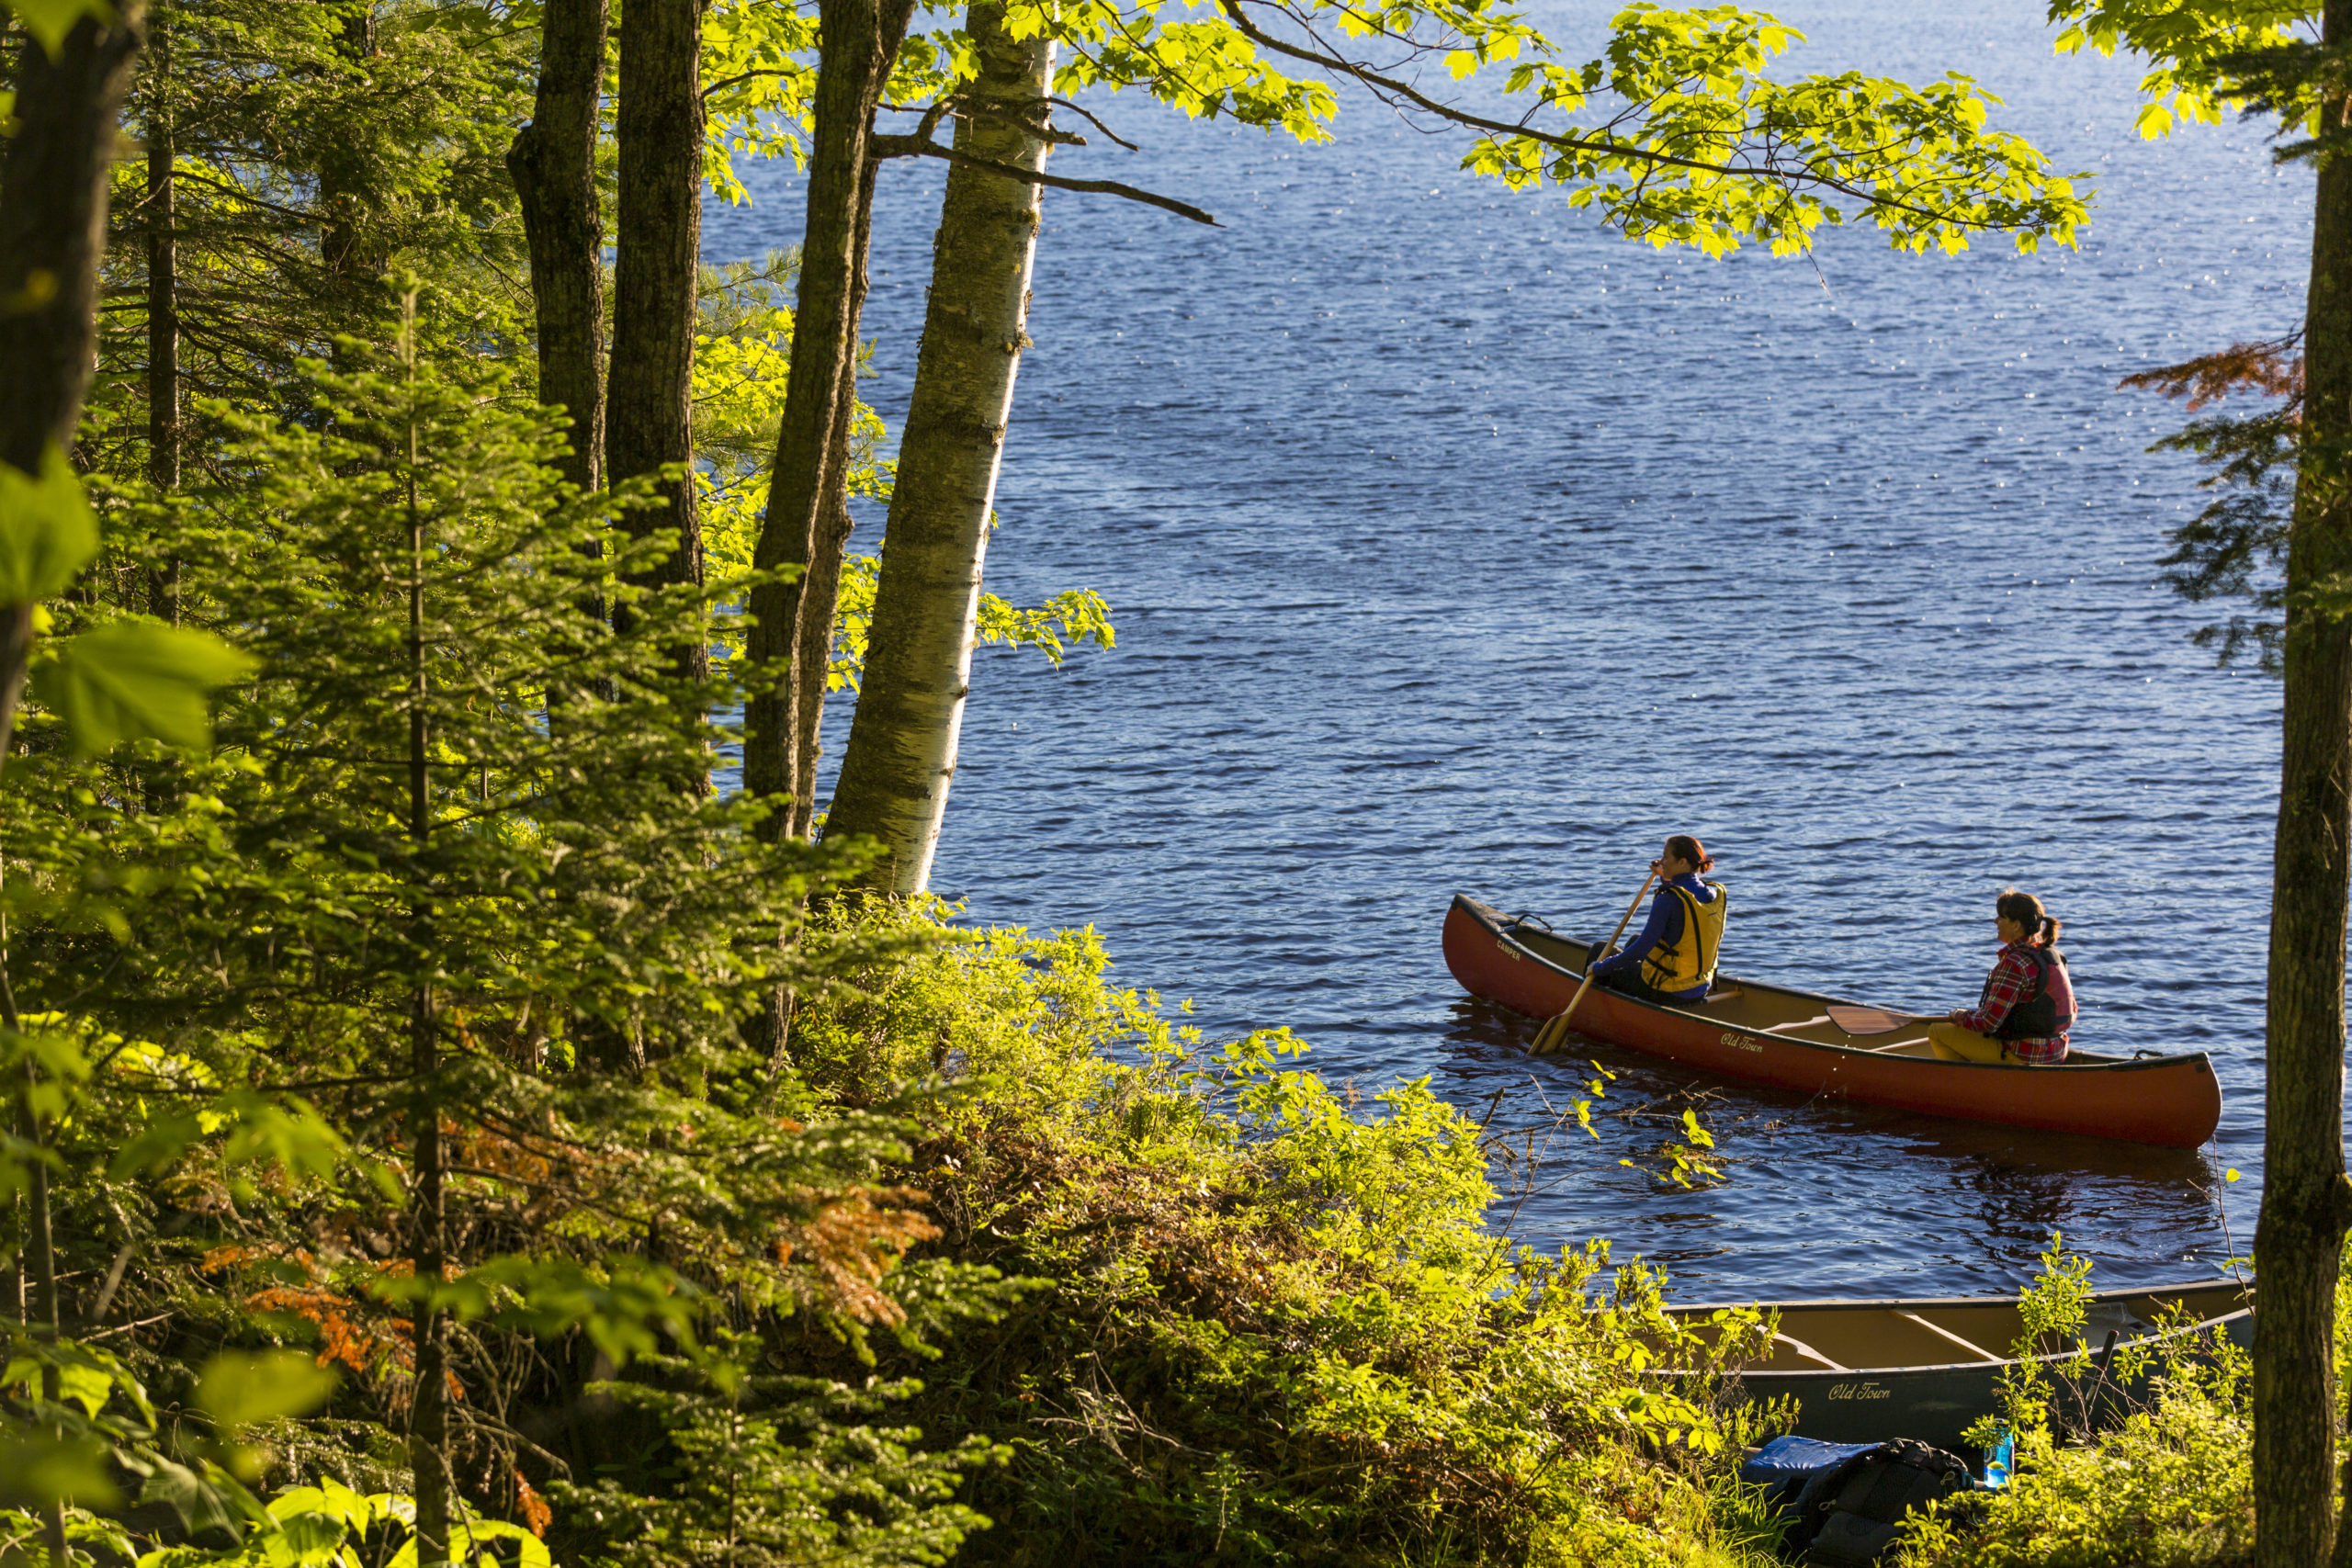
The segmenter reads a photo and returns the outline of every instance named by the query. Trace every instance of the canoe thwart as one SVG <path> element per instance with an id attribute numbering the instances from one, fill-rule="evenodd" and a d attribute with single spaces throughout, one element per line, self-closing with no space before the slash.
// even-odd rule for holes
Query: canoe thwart
<path id="1" fill-rule="evenodd" d="M 1897 1309 L 1894 1314 L 1924 1329 L 1984 1361 L 1998 1364 L 2006 1359 L 1977 1345 L 1924 1316 L 1911 1311 Z"/>

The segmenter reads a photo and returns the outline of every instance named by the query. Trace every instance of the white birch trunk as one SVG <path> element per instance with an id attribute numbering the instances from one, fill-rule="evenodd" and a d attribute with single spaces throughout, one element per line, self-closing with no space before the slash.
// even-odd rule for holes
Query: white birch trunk
<path id="1" fill-rule="evenodd" d="M 827 836 L 870 834 L 884 846 L 868 885 L 897 894 L 925 888 L 945 808 L 968 687 L 989 522 L 1024 331 L 1043 187 L 952 164 L 947 177 L 917 373 L 888 517 L 861 687 L 841 774 L 825 824 Z M 975 112 L 957 119 L 955 147 L 974 156 L 1034 171 L 1045 165 L 1052 42 L 1006 37 L 1001 5 L 973 4 L 967 23 L 981 62 L 967 100 Z"/>

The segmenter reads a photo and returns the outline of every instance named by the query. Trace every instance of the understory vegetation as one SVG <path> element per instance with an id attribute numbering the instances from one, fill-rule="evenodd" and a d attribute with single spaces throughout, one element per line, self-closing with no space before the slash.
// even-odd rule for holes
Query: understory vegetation
<path id="1" fill-rule="evenodd" d="M 2245 1350 L 2218 1331 L 2190 1332 L 2183 1323 L 2153 1342 L 2123 1348 L 2101 1369 L 2088 1346 L 2085 1325 L 2090 1260 L 2065 1254 L 2054 1236 L 2042 1272 L 2026 1297 L 2026 1325 L 2016 1353 L 2064 1354 L 2053 1363 L 2021 1363 L 2004 1382 L 2001 1416 L 1985 1417 L 1972 1435 L 1987 1452 L 2005 1428 L 2014 1440 L 2015 1481 L 2004 1489 L 1950 1499 L 1911 1525 L 1896 1560 L 1905 1568 L 2231 1568 L 2254 1560 L 2250 1368 Z M 2338 1368 L 2352 1356 L 2352 1253 L 2339 1290 Z"/>

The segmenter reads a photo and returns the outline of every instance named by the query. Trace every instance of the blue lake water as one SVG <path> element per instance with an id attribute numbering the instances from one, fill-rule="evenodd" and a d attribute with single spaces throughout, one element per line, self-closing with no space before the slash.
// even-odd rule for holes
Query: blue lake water
<path id="1" fill-rule="evenodd" d="M 1869 230 L 1829 233 L 1808 262 L 1658 253 L 1600 231 L 1558 193 L 1514 194 L 1456 170 L 1461 144 L 1350 100 L 1332 144 L 1310 149 L 1116 97 L 1089 104 L 1145 150 L 1059 152 L 1057 172 L 1146 185 L 1208 207 L 1221 230 L 1109 198 L 1048 191 L 1030 333 L 1001 486 L 989 586 L 1018 604 L 1082 585 L 1113 604 L 1119 645 L 1052 671 L 1036 656 L 982 650 L 935 885 L 989 922 L 1100 929 L 1126 983 L 1192 999 L 1213 1034 L 1286 1022 L 1315 1046 L 1309 1064 L 1362 1089 L 1419 1075 L 1516 1142 L 1497 1168 L 1516 1234 L 1545 1247 L 1597 1236 L 1670 1268 L 1685 1298 L 1966 1292 L 2018 1282 L 2054 1228 L 2113 1284 L 2204 1274 L 2249 1244 L 2261 1170 L 2262 984 L 2277 746 L 2276 685 L 2185 640 L 2211 614 L 2157 583 L 2165 533 L 2200 504 L 2192 465 L 2143 451 L 2182 416 L 2118 378 L 2301 323 L 2310 177 L 2273 169 L 2259 125 L 2192 129 L 2162 144 L 2137 140 L 2132 63 L 2053 57 L 2038 4 L 1792 5 L 1781 15 L 1810 35 L 1785 71 L 1967 72 L 2008 100 L 2004 120 L 2098 186 L 2095 222 L 2079 252 L 1896 256 Z M 1599 935 L 1671 831 L 1702 836 L 1736 897 L 1727 970 L 1925 1010 L 1968 1003 L 1992 957 L 1991 898 L 2015 882 L 2066 920 L 2086 1048 L 2209 1050 L 2228 1099 L 2217 1141 L 2194 1156 L 1943 1122 L 1708 1081 L 1628 1053 L 1594 1050 L 1617 1077 L 1602 1110 L 1700 1108 L 1729 1163 L 1722 1186 L 1684 1192 L 1631 1167 L 1668 1134 L 1658 1114 L 1597 1117 L 1600 1139 L 1555 1127 L 1581 1064 L 1523 1054 L 1532 1026 L 1467 1000 L 1445 972 L 1437 931 L 1456 889 Z M 941 171 L 899 164 L 884 172 L 866 330 L 876 344 L 869 398 L 896 428 L 914 365 Z M 798 237 L 800 183 L 776 164 L 753 173 L 754 204 L 708 215 L 707 253 L 744 256 Z M 1555 19 L 1559 35 L 1597 39 L 1598 6 Z"/>

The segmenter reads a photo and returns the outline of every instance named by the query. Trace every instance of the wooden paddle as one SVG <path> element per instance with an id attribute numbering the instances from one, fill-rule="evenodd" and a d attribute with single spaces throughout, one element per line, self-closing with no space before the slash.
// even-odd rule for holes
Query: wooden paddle
<path id="1" fill-rule="evenodd" d="M 1939 1021 L 1937 1018 L 1902 1014 L 1884 1009 L 1833 1002 L 1826 1005 L 1828 1017 L 1840 1030 L 1851 1036 L 1872 1035 Z"/>
<path id="2" fill-rule="evenodd" d="M 1597 954 L 1589 958 L 1586 975 L 1567 1007 L 1542 1027 L 1531 1046 L 1531 1054 L 1546 1054 L 1556 1048 L 1566 1032 L 1569 1021 L 1593 980 L 1593 968 L 1600 960 Z M 1639 908 L 1651 886 L 1657 878 L 1657 870 L 1654 865 L 1615 931 L 1599 951 L 1599 954 L 1604 954 L 1614 946 Z"/>

